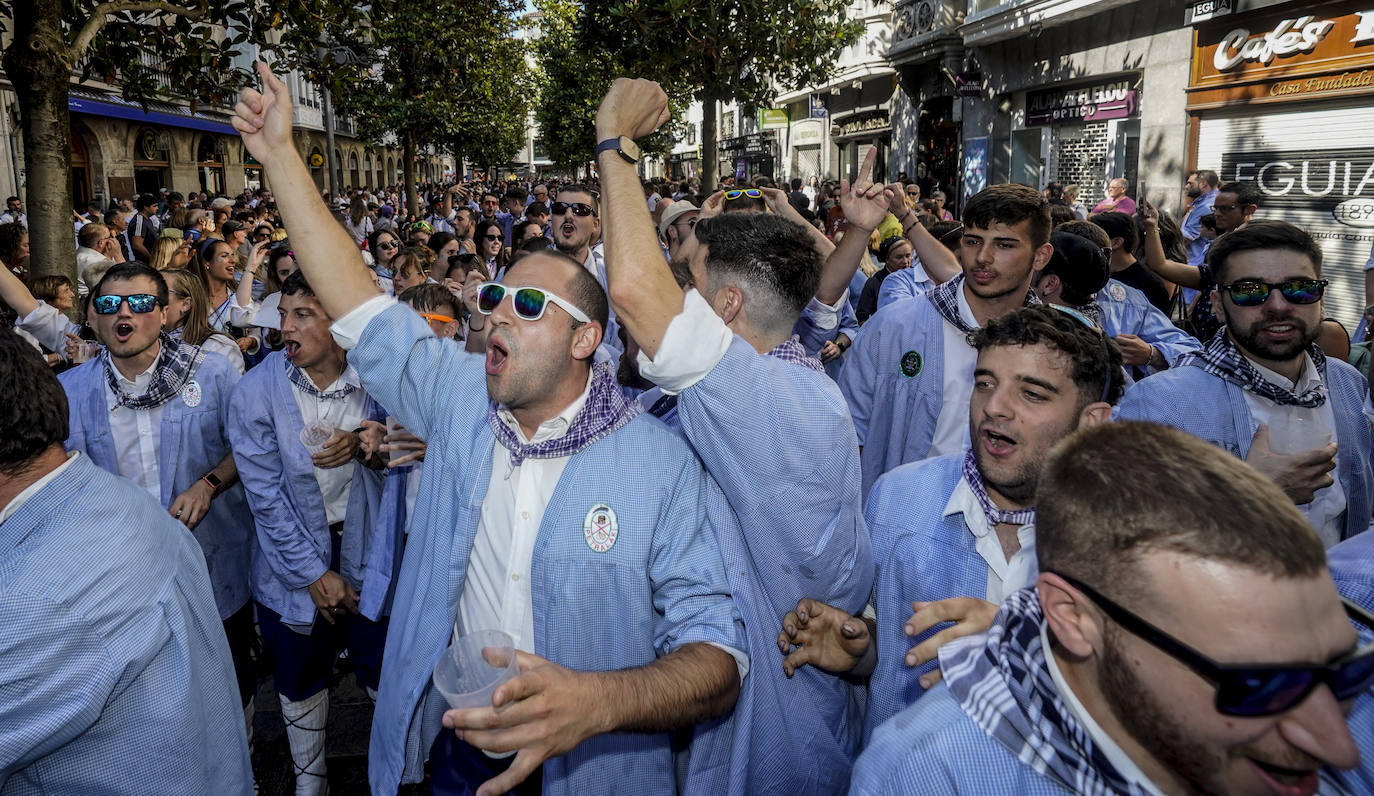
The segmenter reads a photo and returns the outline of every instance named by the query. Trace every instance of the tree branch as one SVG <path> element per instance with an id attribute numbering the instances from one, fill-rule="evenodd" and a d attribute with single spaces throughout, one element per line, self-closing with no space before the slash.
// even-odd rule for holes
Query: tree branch
<path id="1" fill-rule="evenodd" d="M 97 5 L 86 22 L 82 25 L 69 50 L 69 62 L 74 65 L 82 57 L 92 41 L 104 27 L 111 15 L 128 11 L 156 11 L 185 17 L 194 20 L 204 17 L 204 10 L 175 5 L 162 0 L 113 0 Z"/>

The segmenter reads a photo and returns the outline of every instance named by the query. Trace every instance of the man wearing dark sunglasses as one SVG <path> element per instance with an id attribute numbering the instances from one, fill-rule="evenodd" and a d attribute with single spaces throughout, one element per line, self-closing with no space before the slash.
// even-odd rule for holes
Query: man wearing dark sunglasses
<path id="1" fill-rule="evenodd" d="M 551 226 L 556 249 L 578 262 L 595 277 L 604 290 L 608 287 L 603 251 L 598 243 L 601 238 L 602 226 L 598 196 L 588 186 L 574 183 L 560 188 L 551 207 Z M 622 352 L 618 338 L 619 322 L 615 311 L 612 307 L 597 359 L 618 364 Z"/>
<path id="2" fill-rule="evenodd" d="M 234 675 L 201 545 L 146 490 L 95 465 L 87 454 L 63 450 L 70 431 L 68 399 L 48 366 L 27 341 L 8 329 L 0 332 L 0 425 L 7 437 L 0 456 L 0 655 L 4 708 L 0 718 L 0 766 L 4 792 L 83 793 L 252 793 L 253 782 L 243 716 L 234 695 Z"/>
<path id="3" fill-rule="evenodd" d="M 944 683 L 880 728 L 854 770 L 853 794 L 936 792 L 985 793 L 1276 794 L 1367 793 L 1374 742 L 1374 617 L 1340 598 L 1327 571 L 1321 543 L 1278 488 L 1245 464 L 1189 435 L 1156 425 L 1124 422 L 1083 430 L 1060 445 L 1046 463 L 1037 495 L 1037 585 L 1007 598 L 988 633 L 962 639 L 940 650 Z"/>
<path id="4" fill-rule="evenodd" d="M 1172 369 L 1139 382 L 1121 403 L 1120 417 L 1171 424 L 1223 447 L 1278 483 L 1296 504 L 1328 547 L 1369 527 L 1374 495 L 1369 424 L 1364 411 L 1369 389 L 1363 377 L 1347 363 L 1325 355 L 1314 343 L 1323 313 L 1322 303 L 1326 282 L 1320 278 L 1322 251 L 1306 232 L 1283 221 L 1255 221 L 1216 240 L 1208 259 L 1217 288 L 1210 294 L 1216 318 L 1225 325 L 1197 353 L 1180 357 Z"/>
<path id="5" fill-rule="evenodd" d="M 674 730 L 686 730 L 732 708 L 749 664 L 714 530 L 707 525 L 706 506 L 722 500 L 686 443 L 624 399 L 607 365 L 593 363 L 609 313 L 604 292 L 581 263 L 552 252 L 532 253 L 510 267 L 502 282 L 483 285 L 487 356 L 468 356 L 454 341 L 437 339 L 422 318 L 371 288 L 356 248 L 314 192 L 291 137 L 291 101 L 285 85 L 263 64 L 256 65 L 263 90 L 245 89 L 232 122 L 280 192 L 285 219 L 294 231 L 302 271 L 317 278 L 318 298 L 364 384 L 407 429 L 426 442 L 426 464 L 394 604 L 382 682 L 373 719 L 368 771 L 373 792 L 394 794 L 400 781 L 419 781 L 428 749 L 434 792 L 540 792 L 539 776 L 557 793 L 675 793 Z M 433 667 L 456 634 L 500 628 L 515 640 L 520 674 L 496 689 L 488 706 L 454 710 L 430 684 Z"/>
<path id="6" fill-rule="evenodd" d="M 702 793 L 833 793 L 843 791 L 860 729 L 850 712 L 855 684 L 811 671 L 788 681 L 776 663 L 777 650 L 770 632 L 799 595 L 814 595 L 849 612 L 863 609 L 873 577 L 869 538 L 861 513 L 857 445 L 841 394 L 794 333 L 794 326 L 823 283 L 823 256 L 809 230 L 783 214 L 797 215 L 779 190 L 727 189 L 721 199 L 706 202 L 684 251 L 692 283 L 684 295 L 663 257 L 632 161 L 633 140 L 655 131 L 668 118 L 667 97 L 655 82 L 621 78 L 604 98 L 597 116 L 598 164 L 604 190 L 611 299 L 641 352 L 637 360 L 642 374 L 675 401 L 682 431 L 729 502 L 710 506 L 736 600 L 746 622 L 751 660 L 763 662 L 752 670 L 730 729 L 735 738 L 729 749 L 709 754 L 700 744 L 691 753 L 688 777 Z M 866 183 L 852 191 L 868 200 L 879 221 L 887 213 L 882 187 Z M 775 213 L 733 212 L 735 202 L 765 201 L 774 196 Z M 838 302 L 858 262 L 857 255 L 841 278 L 831 302 Z"/>
<path id="7" fill-rule="evenodd" d="M 226 422 L 232 391 L 240 375 L 228 359 L 167 335 L 162 329 L 169 293 L 162 274 L 138 262 L 112 266 L 93 289 L 89 322 L 104 347 L 101 355 L 60 375 L 70 408 L 68 449 L 84 452 L 96 466 L 135 482 L 160 502 L 169 515 L 189 528 L 204 550 L 216 601 L 238 674 L 242 706 L 247 709 L 256 690 L 249 653 L 254 637 L 248 574 L 254 526 L 230 448 Z"/>

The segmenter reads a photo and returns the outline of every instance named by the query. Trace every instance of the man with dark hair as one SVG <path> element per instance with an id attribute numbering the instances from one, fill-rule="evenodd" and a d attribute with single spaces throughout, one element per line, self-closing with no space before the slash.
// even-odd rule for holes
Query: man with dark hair
<path id="1" fill-rule="evenodd" d="M 548 205 L 543 202 L 536 201 L 527 205 L 525 209 L 525 218 L 527 221 L 539 224 L 541 229 L 541 235 L 552 240 L 552 231 L 550 225 L 550 213 Z"/>
<path id="2" fill-rule="evenodd" d="M 1142 291 L 1109 277 L 1105 283 L 1089 294 L 1087 303 L 1073 306 L 1091 316 L 1122 350 L 1123 363 L 1130 368 L 1137 379 L 1166 368 L 1180 356 L 1199 347 L 1197 340 L 1176 327 L 1163 312 L 1152 305 Z M 1104 274 L 1104 268 L 1109 268 L 1110 258 L 1102 252 L 1114 252 L 1111 240 L 1101 227 L 1091 221 L 1072 221 L 1059 226 L 1052 237 L 1056 252 L 1042 274 L 1053 271 L 1067 273 L 1071 296 L 1042 278 L 1036 285 L 1036 293 L 1048 303 L 1064 303 L 1061 298 L 1078 298 Z"/>
<path id="3" fill-rule="evenodd" d="M 129 242 L 135 259 L 144 263 L 151 263 L 152 259 L 151 253 L 162 227 L 162 221 L 157 217 L 158 199 L 151 194 L 144 194 L 139 196 L 135 203 L 136 213 L 129 228 Z"/>
<path id="4" fill-rule="evenodd" d="M 850 706 L 857 696 L 851 683 L 814 672 L 788 683 L 777 666 L 763 663 L 776 654 L 766 633 L 800 596 L 812 594 L 852 612 L 863 608 L 872 579 L 868 535 L 861 517 L 857 448 L 843 397 L 792 332 L 805 306 L 822 292 L 822 280 L 838 284 L 830 301 L 839 301 L 857 262 L 857 253 L 843 275 L 823 273 L 822 254 L 809 230 L 775 213 L 725 212 L 698 220 L 688 252 L 692 286 L 684 295 L 662 257 L 633 164 L 625 158 L 624 142 L 653 132 L 667 117 L 667 97 L 655 82 L 619 78 L 602 101 L 596 120 L 599 171 L 605 193 L 611 300 L 640 349 L 639 371 L 676 402 L 681 430 L 729 502 L 710 506 L 734 596 L 750 633 L 749 654 L 761 663 L 748 680 L 727 733 L 705 733 L 692 748 L 688 780 L 703 793 L 835 793 L 843 789 L 856 747 L 858 731 Z M 883 187 L 867 181 L 867 169 L 845 205 L 858 245 L 887 213 Z M 781 192 L 770 192 L 784 210 L 790 210 Z"/>
<path id="5" fill-rule="evenodd" d="M 529 193 L 517 185 L 506 190 L 502 200 L 504 207 L 503 212 L 497 213 L 496 220 L 502 227 L 505 245 L 512 246 L 512 227 L 516 220 L 522 217 Z"/>
<path id="6" fill-rule="evenodd" d="M 237 671 L 240 696 L 251 729 L 254 690 L 250 652 L 254 637 L 252 607 L 249 603 L 249 559 L 253 526 L 225 431 L 231 392 L 240 375 L 228 360 L 163 332 L 169 291 L 161 273 L 137 262 L 112 266 L 91 292 L 89 323 L 102 345 L 102 355 L 59 375 L 71 411 L 66 449 L 84 453 L 96 466 L 134 482 L 158 500 L 167 513 L 190 529 L 204 552 L 217 605 Z"/>
<path id="7" fill-rule="evenodd" d="M 1210 295 L 1218 321 L 1225 325 L 1197 353 L 1181 357 L 1172 369 L 1138 383 L 1121 404 L 1120 417 L 1175 425 L 1244 459 L 1283 488 L 1327 547 L 1367 529 L 1374 497 L 1367 382 L 1351 365 L 1325 356 L 1314 343 L 1322 316 L 1321 301 L 1327 282 L 1320 278 L 1321 250 L 1306 232 L 1283 221 L 1253 222 L 1216 240 L 1208 257 L 1217 286 Z"/>
<path id="8" fill-rule="evenodd" d="M 0 428 L 0 523 L 0 681 L 5 707 L 0 713 L 0 786 L 7 793 L 253 793 L 253 784 L 242 712 L 234 695 L 234 672 L 200 547 L 157 501 L 136 485 L 99 468 L 80 452 L 63 452 L 70 428 L 66 395 L 39 353 L 13 332 L 0 330 Z"/>
<path id="9" fill-rule="evenodd" d="M 604 292 L 607 285 L 606 269 L 602 247 L 597 243 L 601 239 L 602 225 L 597 194 L 585 184 L 573 183 L 560 188 L 552 205 L 551 222 L 554 245 L 559 252 L 582 264 L 601 286 Z M 622 352 L 618 337 L 619 324 L 616 313 L 612 312 L 597 354 L 598 360 L 618 364 Z"/>
<path id="10" fill-rule="evenodd" d="M 934 654 L 945 642 L 985 630 L 1003 597 L 1034 582 L 1035 489 L 1049 448 L 1078 428 L 1106 423 L 1124 388 L 1119 352 L 1076 311 L 1040 306 L 1020 309 L 993 320 L 970 336 L 978 353 L 974 389 L 967 417 L 972 445 L 961 453 L 905 464 L 881 476 L 868 498 L 864 514 L 872 537 L 876 574 L 872 599 L 877 621 L 872 624 L 814 598 L 803 600 L 784 619 L 778 641 L 789 676 L 807 664 L 838 674 L 863 677 L 871 673 L 865 737 L 940 680 Z"/>
<path id="11" fill-rule="evenodd" d="M 1181 228 L 1181 232 L 1187 248 L 1189 265 L 1197 267 L 1204 263 L 1211 240 L 1203 235 L 1201 219 L 1205 216 L 1212 215 L 1221 182 L 1218 173 L 1210 170 L 1197 170 L 1189 173 L 1185 188 L 1189 203 Z"/>
<path id="12" fill-rule="evenodd" d="M 283 283 L 278 311 L 284 350 L 271 353 L 240 380 L 230 403 L 227 425 L 233 452 L 256 526 L 250 580 L 264 645 L 270 655 L 294 768 L 297 795 L 326 792 L 325 731 L 334 658 L 347 646 L 360 685 L 374 695 L 379 682 L 386 618 L 370 619 L 358 614 L 358 595 L 370 557 L 380 554 L 366 545 L 380 491 L 380 478 L 366 463 L 359 436 L 364 420 L 383 421 L 386 415 L 363 389 L 342 350 L 329 336 L 329 319 L 302 271 L 294 271 Z M 307 442 L 312 431 L 324 438 Z"/>
<path id="13" fill-rule="evenodd" d="M 486 319 L 486 357 L 470 357 L 453 341 L 439 340 L 413 311 L 377 294 L 360 263 L 359 253 L 314 193 L 291 137 L 292 108 L 285 84 L 259 63 L 262 91 L 245 89 L 232 122 L 279 192 L 304 274 L 315 279 L 322 309 L 338 319 L 332 329 L 367 386 L 405 427 L 427 442 L 426 464 L 393 607 L 384 673 L 372 729 L 368 768 L 373 793 L 395 793 L 399 782 L 420 780 L 427 749 L 434 792 L 540 792 L 540 776 L 553 793 L 671 793 L 676 787 L 673 734 L 731 709 L 747 672 L 742 628 L 729 595 L 722 555 L 704 511 L 724 501 L 686 444 L 623 397 L 608 364 L 593 363 L 605 322 L 573 299 L 587 283 L 583 265 L 552 252 L 530 254 L 508 269 L 503 283 L 483 283 L 475 304 Z M 495 689 L 488 706 L 452 710 L 430 682 L 434 666 L 455 635 L 498 629 L 513 637 L 519 674 Z"/>
<path id="14" fill-rule="evenodd" d="M 1352 621 L 1368 634 L 1374 617 L 1340 598 L 1326 569 L 1321 545 L 1279 489 L 1239 461 L 1179 431 L 1128 421 L 1085 429 L 1059 445 L 1044 465 L 1037 492 L 1036 544 L 1039 572 L 1034 589 L 1019 590 L 1004 601 L 989 632 L 948 643 L 938 652 L 944 683 L 881 727 L 855 768 L 852 794 L 1019 793 L 1023 794 L 1152 793 L 1366 793 L 1369 771 L 1345 772 L 1374 750 L 1373 648 L 1361 640 Z"/>
<path id="15" fill-rule="evenodd" d="M 959 256 L 961 273 L 923 294 L 887 305 L 870 318 L 854 344 L 839 380 L 851 411 L 861 447 L 865 494 L 881 474 L 902 464 L 962 451 L 968 444 L 966 415 L 977 353 L 968 344 L 966 335 L 993 319 L 1027 304 L 1039 303 L 1030 287 L 1033 277 L 1051 257 L 1049 204 L 1036 190 L 1020 185 L 994 185 L 971 197 L 965 205 Z M 923 260 L 936 257 L 937 242 L 921 253 Z"/>
<path id="16" fill-rule="evenodd" d="M 103 222 L 115 239 L 121 251 L 121 256 L 117 261 L 128 261 L 133 259 L 128 237 L 129 219 L 122 209 L 116 208 L 108 211 L 104 214 Z"/>
<path id="17" fill-rule="evenodd" d="M 1162 280 L 1135 257 L 1138 243 L 1138 229 L 1134 218 L 1119 212 L 1095 213 L 1087 220 L 1105 231 L 1110 241 L 1110 263 L 1112 279 L 1137 290 L 1144 294 L 1152 306 L 1164 313 L 1168 313 L 1172 305 L 1172 299 Z"/>
<path id="18" fill-rule="evenodd" d="M 27 230 L 27 217 L 22 208 L 22 203 L 18 196 L 11 196 L 6 199 L 6 211 L 0 214 L 0 224 L 13 223 L 18 223 Z"/>

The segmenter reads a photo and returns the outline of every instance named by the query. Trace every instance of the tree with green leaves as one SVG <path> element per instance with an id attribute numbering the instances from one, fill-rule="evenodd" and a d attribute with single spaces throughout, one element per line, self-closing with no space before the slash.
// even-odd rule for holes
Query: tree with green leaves
<path id="1" fill-rule="evenodd" d="M 416 155 L 422 147 L 457 149 L 456 155 L 487 164 L 510 161 L 522 143 L 534 87 L 525 59 L 525 43 L 515 38 L 516 15 L 523 7 L 519 0 L 395 0 L 372 6 L 372 23 L 365 39 L 374 59 L 365 67 L 337 70 L 329 77 L 339 111 L 356 117 L 360 137 L 376 143 L 393 134 L 402 148 L 408 208 L 418 214 L 422 208 L 414 174 Z"/>
<path id="2" fill-rule="evenodd" d="M 733 101 L 756 107 L 769 105 L 779 91 L 827 83 L 841 49 L 859 38 L 863 24 L 846 18 L 850 0 L 725 0 L 708 6 L 676 0 L 541 0 L 539 7 L 545 13 L 546 37 L 552 32 L 555 38 L 539 46 L 542 66 L 549 84 L 541 104 L 539 122 L 547 134 L 546 120 L 591 133 L 596 104 L 617 74 L 657 80 L 672 98 L 688 94 L 702 103 L 703 184 L 715 185 L 717 166 L 717 103 Z M 577 140 L 577 161 L 589 160 L 592 148 L 589 135 Z M 573 75 L 563 66 L 565 58 L 583 70 Z"/>
<path id="3" fill-rule="evenodd" d="M 14 37 L 4 51 L 2 63 L 18 97 L 27 181 L 32 274 L 63 274 L 75 280 L 75 252 L 71 220 L 73 206 L 70 183 L 71 127 L 67 100 L 72 77 L 100 80 L 118 89 L 127 100 L 144 103 L 159 96 L 160 73 L 177 75 L 172 99 L 185 99 L 193 105 L 232 105 L 237 92 L 251 77 L 231 63 L 235 55 L 254 43 L 289 66 L 307 66 L 312 73 L 326 72 L 335 52 L 318 47 L 320 32 L 327 30 L 346 36 L 358 26 L 359 10 L 350 5 L 317 0 L 291 0 L 287 4 L 257 0 L 10 0 L 11 17 L 0 22 L 9 25 Z"/>

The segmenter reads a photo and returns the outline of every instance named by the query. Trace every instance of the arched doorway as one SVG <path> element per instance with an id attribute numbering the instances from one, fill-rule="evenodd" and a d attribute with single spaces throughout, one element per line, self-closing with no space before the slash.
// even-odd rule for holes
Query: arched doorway
<path id="1" fill-rule="evenodd" d="M 359 160 L 356 152 L 350 152 L 348 156 L 349 180 L 348 186 L 354 189 L 360 188 L 361 183 L 359 165 Z"/>
<path id="2" fill-rule="evenodd" d="M 391 157 L 387 157 L 386 161 L 385 176 L 385 181 L 386 185 L 393 185 L 395 182 L 395 177 L 396 171 L 394 159 Z"/>
<path id="3" fill-rule="evenodd" d="M 362 178 L 362 182 L 367 183 L 371 183 L 373 176 L 373 156 L 371 152 L 365 152 L 364 157 Z M 358 187 L 365 187 L 361 185 Z"/>
<path id="4" fill-rule="evenodd" d="M 344 163 L 341 152 L 338 148 L 335 148 L 333 165 L 335 172 L 335 180 L 334 189 L 337 195 L 343 195 L 344 179 Z"/>
<path id="5" fill-rule="evenodd" d="M 92 200 L 91 164 L 84 137 L 74 125 L 71 131 L 71 165 L 70 176 L 73 207 L 84 213 L 87 203 Z"/>
<path id="6" fill-rule="evenodd" d="M 200 190 L 212 196 L 223 194 L 225 189 L 224 163 L 227 147 L 223 138 L 212 133 L 201 136 L 197 146 L 196 159 L 200 185 Z"/>
<path id="7" fill-rule="evenodd" d="M 308 160 L 311 176 L 317 190 L 321 192 L 325 190 L 325 157 L 321 150 L 317 147 L 312 147 Z"/>
<path id="8" fill-rule="evenodd" d="M 161 188 L 172 189 L 169 185 L 169 159 L 171 146 L 170 137 L 166 131 L 152 128 L 141 128 L 134 139 L 132 158 L 134 169 L 134 180 L 137 193 L 157 196 Z"/>

